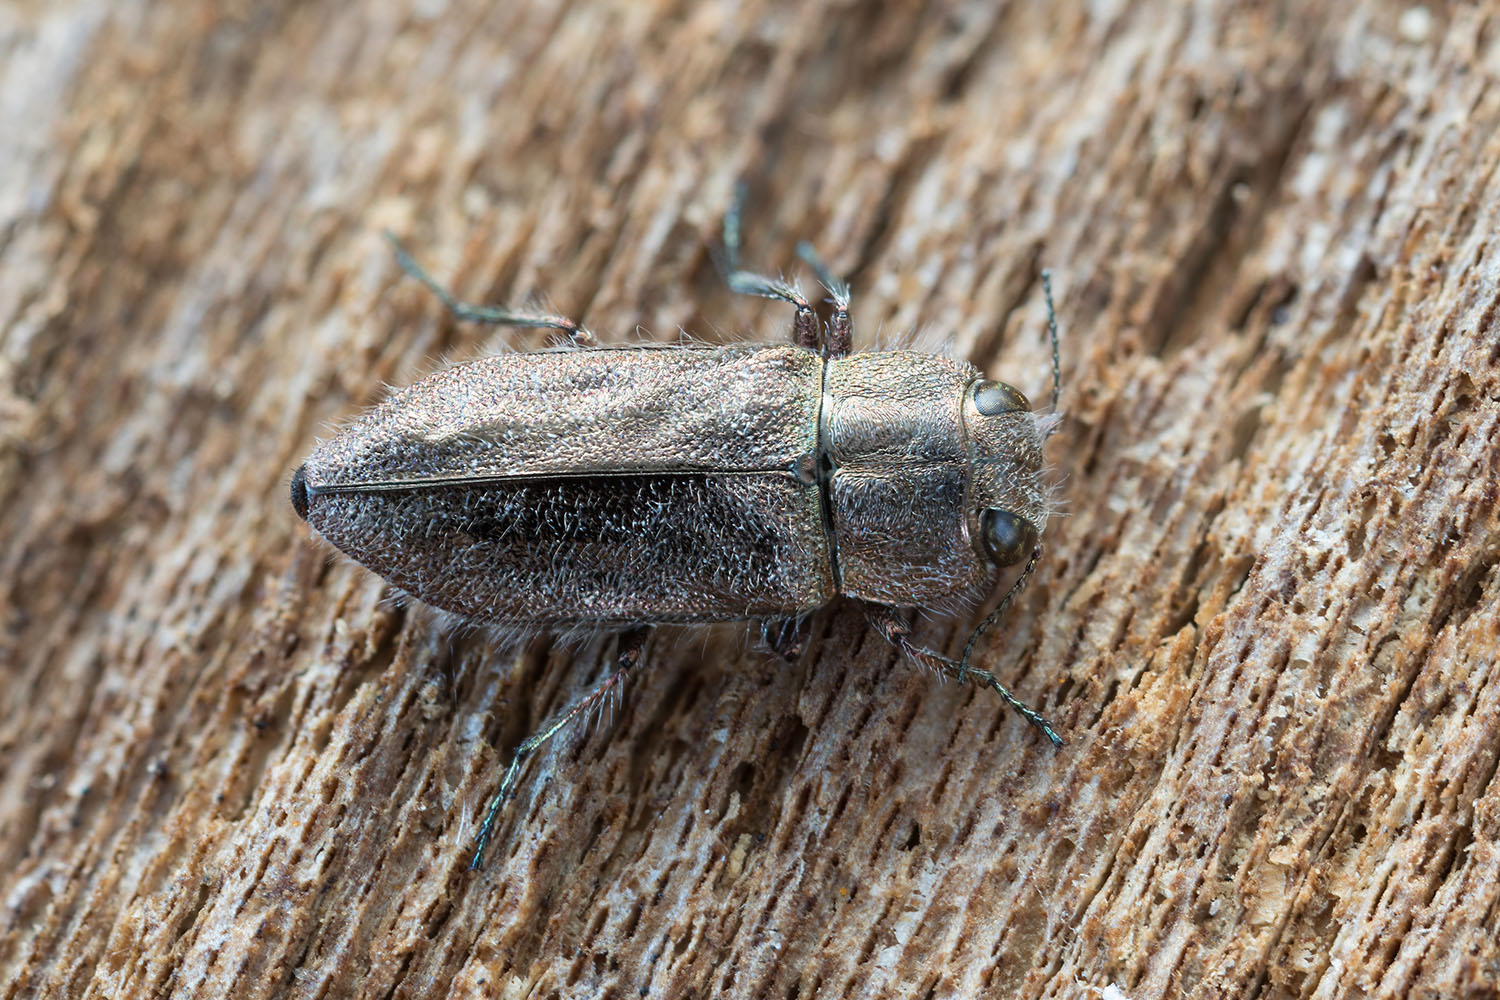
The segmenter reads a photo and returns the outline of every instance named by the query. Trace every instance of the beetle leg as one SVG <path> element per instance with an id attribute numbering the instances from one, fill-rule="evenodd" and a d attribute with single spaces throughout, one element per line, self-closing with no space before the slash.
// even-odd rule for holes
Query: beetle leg
<path id="1" fill-rule="evenodd" d="M 911 659 L 919 663 L 932 666 L 945 676 L 964 682 L 968 681 L 994 689 L 1008 705 L 1040 731 L 1055 746 L 1063 746 L 1063 740 L 1045 718 L 1015 697 L 990 671 L 972 667 L 963 667 L 959 663 L 928 648 L 916 644 L 910 640 L 910 623 L 895 609 L 885 605 L 867 605 L 868 618 L 879 633 Z"/>
<path id="2" fill-rule="evenodd" d="M 723 224 L 723 249 L 721 266 L 730 289 L 735 292 L 786 301 L 794 306 L 793 342 L 802 347 L 817 351 L 819 343 L 816 315 L 811 305 L 795 284 L 740 268 L 740 223 L 747 186 L 742 182 L 737 184 Z"/>
<path id="3" fill-rule="evenodd" d="M 781 618 L 761 621 L 761 642 L 784 661 L 794 661 L 805 650 L 810 628 L 806 618 Z"/>
<path id="4" fill-rule="evenodd" d="M 405 273 L 419 281 L 433 293 L 457 319 L 487 324 L 524 328 L 548 328 L 562 331 L 578 346 L 593 346 L 596 342 L 594 335 L 573 319 L 558 315 L 525 311 L 516 311 L 496 306 L 484 306 L 468 303 L 458 299 L 446 288 L 434 279 L 420 266 L 391 232 L 386 231 L 384 235 L 393 248 L 399 265 Z"/>
<path id="5" fill-rule="evenodd" d="M 532 753 L 563 729 L 601 704 L 603 700 L 619 688 L 629 674 L 638 664 L 650 627 L 637 627 L 621 633 L 619 637 L 615 669 L 582 698 L 518 746 L 495 795 L 490 802 L 476 839 L 475 851 L 469 870 L 479 870 L 501 808 L 514 791 L 525 762 Z"/>
<path id="6" fill-rule="evenodd" d="M 824 355 L 831 358 L 841 357 L 848 354 L 852 345 L 852 321 L 850 315 L 850 290 L 847 282 L 834 274 L 810 243 L 804 241 L 798 244 L 798 254 L 814 271 L 820 282 L 828 292 L 834 308 L 834 313 L 823 347 Z"/>

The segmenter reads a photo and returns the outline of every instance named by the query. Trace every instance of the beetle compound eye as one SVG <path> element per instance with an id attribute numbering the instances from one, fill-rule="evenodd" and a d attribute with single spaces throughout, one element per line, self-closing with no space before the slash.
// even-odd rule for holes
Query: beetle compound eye
<path id="1" fill-rule="evenodd" d="M 1000 508 L 988 508 L 982 516 L 982 536 L 984 548 L 992 562 L 999 567 L 1011 566 L 1021 562 L 1034 550 L 1037 542 L 1037 531 L 1033 525 L 1019 516 Z"/>
<path id="2" fill-rule="evenodd" d="M 982 415 L 991 416 L 1012 412 L 1029 412 L 1032 406 L 1026 396 L 1013 386 L 1002 381 L 986 380 L 976 383 L 973 396 L 976 407 Z"/>

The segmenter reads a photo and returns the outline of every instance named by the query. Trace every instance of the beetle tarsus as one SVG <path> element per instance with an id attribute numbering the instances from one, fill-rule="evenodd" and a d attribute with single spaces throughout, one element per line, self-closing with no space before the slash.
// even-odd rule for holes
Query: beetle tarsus
<path id="1" fill-rule="evenodd" d="M 542 729 L 529 737 L 518 746 L 494 796 L 490 801 L 475 841 L 475 851 L 469 867 L 471 871 L 480 870 L 501 809 L 514 792 L 527 758 L 560 731 L 598 706 L 625 681 L 627 677 L 639 664 L 649 628 L 640 626 L 619 635 L 615 669 L 590 691 Z"/>

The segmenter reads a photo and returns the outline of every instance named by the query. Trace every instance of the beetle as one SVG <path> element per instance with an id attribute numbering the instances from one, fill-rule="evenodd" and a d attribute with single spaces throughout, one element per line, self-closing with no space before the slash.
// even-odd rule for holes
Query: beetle
<path id="1" fill-rule="evenodd" d="M 1012 695 L 993 673 L 968 665 L 975 641 L 1011 604 L 1035 568 L 1052 496 L 1042 448 L 1057 419 L 1035 413 L 1025 394 L 961 361 L 909 350 L 851 353 L 850 292 L 805 242 L 797 249 L 831 296 L 832 316 L 825 329 L 796 285 L 739 267 L 741 187 L 725 217 L 722 263 L 731 290 L 788 302 L 794 309 L 790 344 L 601 347 L 570 318 L 461 302 L 427 274 L 389 233 L 401 268 L 433 291 L 456 317 L 500 326 L 556 328 L 571 337 L 572 346 L 483 358 L 438 371 L 391 395 L 314 450 L 291 477 L 291 506 L 325 540 L 414 598 L 468 621 L 520 632 L 621 629 L 615 667 L 592 691 L 518 746 L 478 832 L 472 867 L 480 866 L 498 814 L 533 751 L 616 689 L 639 663 L 647 629 L 655 624 L 761 620 L 769 646 L 790 657 L 800 649 L 798 622 L 838 596 L 864 601 L 873 627 L 906 655 L 956 679 L 988 685 L 1056 746 L 1063 741 L 1051 724 Z M 983 598 L 1002 568 L 1025 565 L 1000 605 L 973 631 L 958 661 L 915 643 L 903 607 L 963 613 Z M 1053 408 L 1060 392 L 1058 339 L 1048 274 L 1043 273 L 1052 349 Z"/>

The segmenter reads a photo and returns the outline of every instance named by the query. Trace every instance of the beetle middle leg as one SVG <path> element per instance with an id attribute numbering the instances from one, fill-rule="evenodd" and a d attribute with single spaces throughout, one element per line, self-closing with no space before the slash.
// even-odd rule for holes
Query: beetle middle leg
<path id="1" fill-rule="evenodd" d="M 910 624 L 896 609 L 882 605 L 869 605 L 867 611 L 870 622 L 880 634 L 913 660 L 933 666 L 946 676 L 962 682 L 968 681 L 993 689 L 1014 710 L 1040 731 L 1055 746 L 1062 746 L 1064 742 L 1049 722 L 1036 711 L 1018 699 L 989 671 L 970 666 L 965 666 L 928 648 L 915 644 L 910 637 Z"/>
<path id="2" fill-rule="evenodd" d="M 513 793 L 524 765 L 529 756 L 563 729 L 592 710 L 621 685 L 633 669 L 638 666 L 646 639 L 650 631 L 649 627 L 638 627 L 623 632 L 619 635 L 615 669 L 584 696 L 518 746 L 496 793 L 490 802 L 476 839 L 475 851 L 469 870 L 479 870 L 500 811 L 506 801 Z"/>
<path id="3" fill-rule="evenodd" d="M 559 330 L 580 346 L 590 346 L 596 343 L 594 335 L 575 320 L 559 315 L 536 312 L 511 310 L 503 307 L 477 305 L 460 300 L 425 271 L 391 232 L 387 231 L 383 234 L 393 248 L 399 265 L 405 273 L 419 281 L 431 291 L 457 319 L 489 325 L 498 325 L 522 328 L 545 328 Z"/>
<path id="4" fill-rule="evenodd" d="M 761 642 L 781 659 L 788 662 L 794 661 L 805 650 L 810 630 L 809 618 L 782 618 L 762 620 L 761 625 Z"/>

